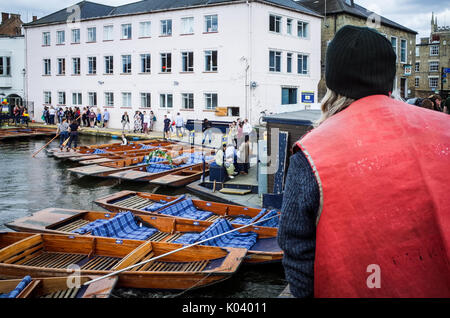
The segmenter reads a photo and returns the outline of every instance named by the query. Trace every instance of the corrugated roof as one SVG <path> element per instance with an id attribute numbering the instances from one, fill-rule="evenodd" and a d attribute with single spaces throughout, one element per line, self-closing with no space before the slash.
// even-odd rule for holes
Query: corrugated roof
<path id="1" fill-rule="evenodd" d="M 240 2 L 243 0 L 144 0 L 115 7 L 95 3 L 87 1 L 83 1 L 76 4 L 80 7 L 81 20 L 96 18 L 101 18 L 152 12 L 167 10 L 171 10 L 195 7 L 230 3 L 235 2 Z M 39 25 L 63 23 L 67 21 L 73 13 L 66 8 L 24 25 L 26 27 L 39 26 Z M 311 15 L 320 16 L 317 12 L 292 0 L 251 0 L 282 7 Z"/>
<path id="2" fill-rule="evenodd" d="M 332 15 L 341 13 L 345 13 L 366 19 L 374 13 L 361 6 L 357 4 L 352 1 L 352 6 L 347 5 L 344 0 L 298 0 L 297 2 L 318 12 L 323 15 Z M 397 23 L 382 16 L 381 16 L 381 24 L 384 25 L 411 33 L 418 34 L 417 32 Z M 325 3 L 326 5 L 326 13 L 325 10 Z"/>

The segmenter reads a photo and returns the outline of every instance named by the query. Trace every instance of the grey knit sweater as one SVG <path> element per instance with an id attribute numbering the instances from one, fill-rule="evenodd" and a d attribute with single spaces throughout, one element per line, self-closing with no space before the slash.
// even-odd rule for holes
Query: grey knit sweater
<path id="1" fill-rule="evenodd" d="M 286 278 L 290 286 L 291 293 L 296 297 L 313 297 L 314 293 L 314 267 L 316 232 L 316 218 L 320 203 L 320 195 L 318 185 L 310 164 L 302 151 L 297 151 L 291 158 L 285 185 L 280 224 L 278 232 L 278 241 L 279 245 L 284 252 L 283 264 Z"/>

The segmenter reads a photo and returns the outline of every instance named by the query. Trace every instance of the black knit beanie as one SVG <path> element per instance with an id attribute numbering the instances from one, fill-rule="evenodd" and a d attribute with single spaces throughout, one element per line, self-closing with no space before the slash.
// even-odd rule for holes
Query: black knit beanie
<path id="1" fill-rule="evenodd" d="M 329 45 L 326 58 L 326 84 L 328 88 L 339 94 L 356 100 L 367 96 L 380 94 L 387 95 L 392 92 L 396 71 L 396 55 L 390 42 L 376 30 L 365 27 L 359 27 L 347 25 L 339 30 Z"/>

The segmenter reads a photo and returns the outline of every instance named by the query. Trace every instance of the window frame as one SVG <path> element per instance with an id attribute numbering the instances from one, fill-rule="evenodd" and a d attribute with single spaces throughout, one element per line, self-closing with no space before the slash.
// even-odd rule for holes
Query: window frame
<path id="1" fill-rule="evenodd" d="M 79 28 L 75 29 L 71 29 L 71 44 L 77 44 L 81 43 L 81 32 Z"/>
<path id="2" fill-rule="evenodd" d="M 205 68 L 204 69 L 205 72 L 218 72 L 218 51 L 216 50 L 205 50 L 204 53 Z"/>
<path id="3" fill-rule="evenodd" d="M 43 94 L 44 98 L 42 99 L 44 99 L 43 104 L 46 105 L 51 105 L 52 103 L 52 92 L 50 91 L 44 91 Z"/>
<path id="4" fill-rule="evenodd" d="M 91 107 L 96 107 L 98 105 L 97 92 L 88 92 L 88 106 Z"/>
<path id="5" fill-rule="evenodd" d="M 59 45 L 65 45 L 65 30 L 57 30 L 56 35 L 56 44 Z M 60 35 L 62 34 L 62 40 L 60 36 Z"/>
<path id="6" fill-rule="evenodd" d="M 95 56 L 88 56 L 87 59 L 88 63 L 87 72 L 88 75 L 96 75 L 97 73 L 97 57 Z"/>
<path id="7" fill-rule="evenodd" d="M 166 109 L 173 109 L 173 94 L 171 93 L 160 93 L 160 103 L 159 108 Z M 169 100 L 171 105 L 169 107 Z M 169 97 L 170 95 L 170 99 Z"/>
<path id="8" fill-rule="evenodd" d="M 142 21 L 140 22 L 139 23 L 139 37 L 142 38 L 146 38 L 151 37 L 151 25 L 152 25 L 151 21 Z M 148 31 L 148 33 L 143 32 L 145 31 Z M 144 26 L 148 26 L 149 27 L 144 27 Z"/>
<path id="9" fill-rule="evenodd" d="M 218 106 L 218 94 L 216 93 L 204 93 L 205 103 L 205 110 L 215 110 Z M 214 107 L 214 99 L 216 104 Z M 209 102 L 211 103 L 208 103 Z"/>
<path id="10" fill-rule="evenodd" d="M 114 25 L 108 24 L 110 25 L 104 25 L 103 28 L 103 41 L 113 41 L 114 39 Z"/>
<path id="11" fill-rule="evenodd" d="M 282 30 L 281 31 L 282 16 L 281 16 L 274 14 L 269 14 L 269 32 L 280 34 Z M 273 27 L 272 29 L 272 25 L 273 23 Z M 272 20 L 273 17 L 273 22 Z"/>
<path id="12" fill-rule="evenodd" d="M 298 103 L 298 88 L 294 87 L 281 87 L 281 105 L 297 105 Z M 288 96 L 287 94 L 288 99 L 286 103 L 285 101 L 285 96 L 284 91 L 287 90 L 288 90 Z M 295 92 L 295 94 L 291 94 L 291 90 Z"/>
<path id="13" fill-rule="evenodd" d="M 273 50 L 269 50 L 269 72 L 274 73 L 281 73 L 281 65 L 282 65 L 281 61 L 282 57 L 282 52 L 280 51 Z M 272 61 L 273 59 L 273 64 L 272 66 Z M 272 54 L 273 54 L 273 58 L 272 59 Z"/>
<path id="14" fill-rule="evenodd" d="M 107 55 L 105 56 L 104 57 L 104 74 L 109 75 L 114 74 L 114 56 L 112 55 Z"/>
<path id="15" fill-rule="evenodd" d="M 66 92 L 64 91 L 59 91 L 57 92 L 58 96 L 58 105 L 66 105 Z M 61 97 L 63 97 L 63 102 L 61 102 Z M 63 95 L 60 94 L 62 93 Z"/>
<path id="16" fill-rule="evenodd" d="M 87 43 L 95 43 L 97 40 L 97 36 L 96 27 L 88 27 L 87 30 Z"/>
<path id="17" fill-rule="evenodd" d="M 298 20 L 297 23 L 297 37 L 303 39 L 308 39 L 309 37 L 309 29 L 310 25 L 309 22 L 304 21 L 302 20 Z M 300 33 L 300 24 L 301 26 L 301 36 Z"/>
<path id="18" fill-rule="evenodd" d="M 43 75 L 46 76 L 51 76 L 51 60 L 50 58 L 46 58 L 44 59 L 43 60 Z"/>
<path id="19" fill-rule="evenodd" d="M 204 33 L 215 33 L 219 32 L 218 25 L 218 14 L 210 14 L 204 16 Z"/>
<path id="20" fill-rule="evenodd" d="M 186 73 L 190 73 L 194 72 L 194 52 L 190 51 L 183 51 L 182 53 L 181 51 L 182 65 L 182 71 L 180 72 Z"/>
<path id="21" fill-rule="evenodd" d="M 46 31 L 42 32 L 42 46 L 49 47 L 47 46 L 51 46 L 51 33 L 49 31 Z"/>
<path id="22" fill-rule="evenodd" d="M 142 74 L 150 74 L 151 72 L 151 54 L 149 53 L 144 53 L 140 54 L 140 67 L 141 65 L 140 72 Z"/>
<path id="23" fill-rule="evenodd" d="M 65 75 L 66 73 L 65 60 L 67 59 L 63 58 L 57 58 L 57 75 Z"/>
<path id="24" fill-rule="evenodd" d="M 81 58 L 79 57 L 72 57 L 72 75 L 81 75 Z M 77 65 L 77 69 L 76 67 Z M 76 62 L 78 63 L 75 63 Z"/>
<path id="25" fill-rule="evenodd" d="M 405 39 L 400 39 L 400 63 L 405 64 L 407 63 L 407 45 L 408 47 L 407 40 Z M 404 42 L 405 46 L 403 48 L 403 44 Z"/>
<path id="26" fill-rule="evenodd" d="M 130 54 L 123 54 L 125 55 L 121 55 L 122 66 L 121 70 L 121 74 L 132 74 L 132 55 Z"/>
<path id="27" fill-rule="evenodd" d="M 181 101 L 182 99 L 181 105 L 181 109 L 186 110 L 194 110 L 195 106 L 194 105 L 194 93 L 181 93 Z"/>
<path id="28" fill-rule="evenodd" d="M 181 31 L 180 34 L 183 35 L 187 35 L 194 34 L 194 26 L 195 20 L 193 16 L 189 17 L 182 17 L 180 20 Z M 187 25 L 186 25 L 185 21 L 191 21 L 191 23 L 188 27 L 190 27 L 189 30 L 187 30 Z"/>
<path id="29" fill-rule="evenodd" d="M 172 36 L 173 29 L 172 26 L 172 19 L 163 19 L 165 20 L 160 20 L 160 36 Z"/>
<path id="30" fill-rule="evenodd" d="M 160 72 L 163 73 L 171 73 L 172 71 L 172 53 L 168 52 L 163 52 L 165 53 L 160 53 L 160 59 L 161 65 Z"/>
<path id="31" fill-rule="evenodd" d="M 126 108 L 131 108 L 132 106 L 132 93 L 130 92 L 121 92 L 122 100 L 121 107 Z"/>
<path id="32" fill-rule="evenodd" d="M 309 65 L 310 63 L 309 58 L 309 54 L 299 53 L 297 55 L 297 74 L 302 75 L 309 75 Z M 301 64 L 302 68 L 300 71 L 300 59 L 302 63 Z M 304 66 L 305 62 L 305 58 L 306 60 L 306 71 Z"/>
<path id="33" fill-rule="evenodd" d="M 114 107 L 114 92 L 107 91 L 109 92 L 104 92 L 104 101 L 105 107 Z"/>
<path id="34" fill-rule="evenodd" d="M 126 24 L 121 24 L 121 40 L 131 40 L 132 38 L 132 24 L 130 23 L 124 23 Z"/>
<path id="35" fill-rule="evenodd" d="M 149 92 L 141 92 L 140 95 L 140 99 L 141 103 L 140 108 L 151 108 L 151 93 Z"/>

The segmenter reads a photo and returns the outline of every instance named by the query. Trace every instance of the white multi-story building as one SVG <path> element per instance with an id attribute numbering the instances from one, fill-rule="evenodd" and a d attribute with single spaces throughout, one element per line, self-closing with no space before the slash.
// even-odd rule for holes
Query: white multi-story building
<path id="1" fill-rule="evenodd" d="M 24 90 L 25 80 L 25 41 L 24 36 L 18 35 L 12 36 L 2 35 L 0 38 L 0 98 L 6 98 L 10 105 L 10 111 L 16 105 L 23 105 L 25 98 Z"/>
<path id="2" fill-rule="evenodd" d="M 119 128 L 122 114 L 126 111 L 131 115 L 138 111 L 153 111 L 158 119 L 156 129 L 161 129 L 163 116 L 169 112 L 171 117 L 179 111 L 185 119 L 204 119 L 226 121 L 245 118 L 257 123 L 262 111 L 277 113 L 301 109 L 317 103 L 317 86 L 320 79 L 321 16 L 291 0 L 207 1 L 167 1 L 142 1 L 118 7 L 112 7 L 84 1 L 70 8 L 62 10 L 25 25 L 28 95 L 35 105 L 35 119 L 40 121 L 42 107 L 49 105 L 56 107 L 93 106 L 102 109 L 108 108 L 111 114 L 110 127 Z"/>

